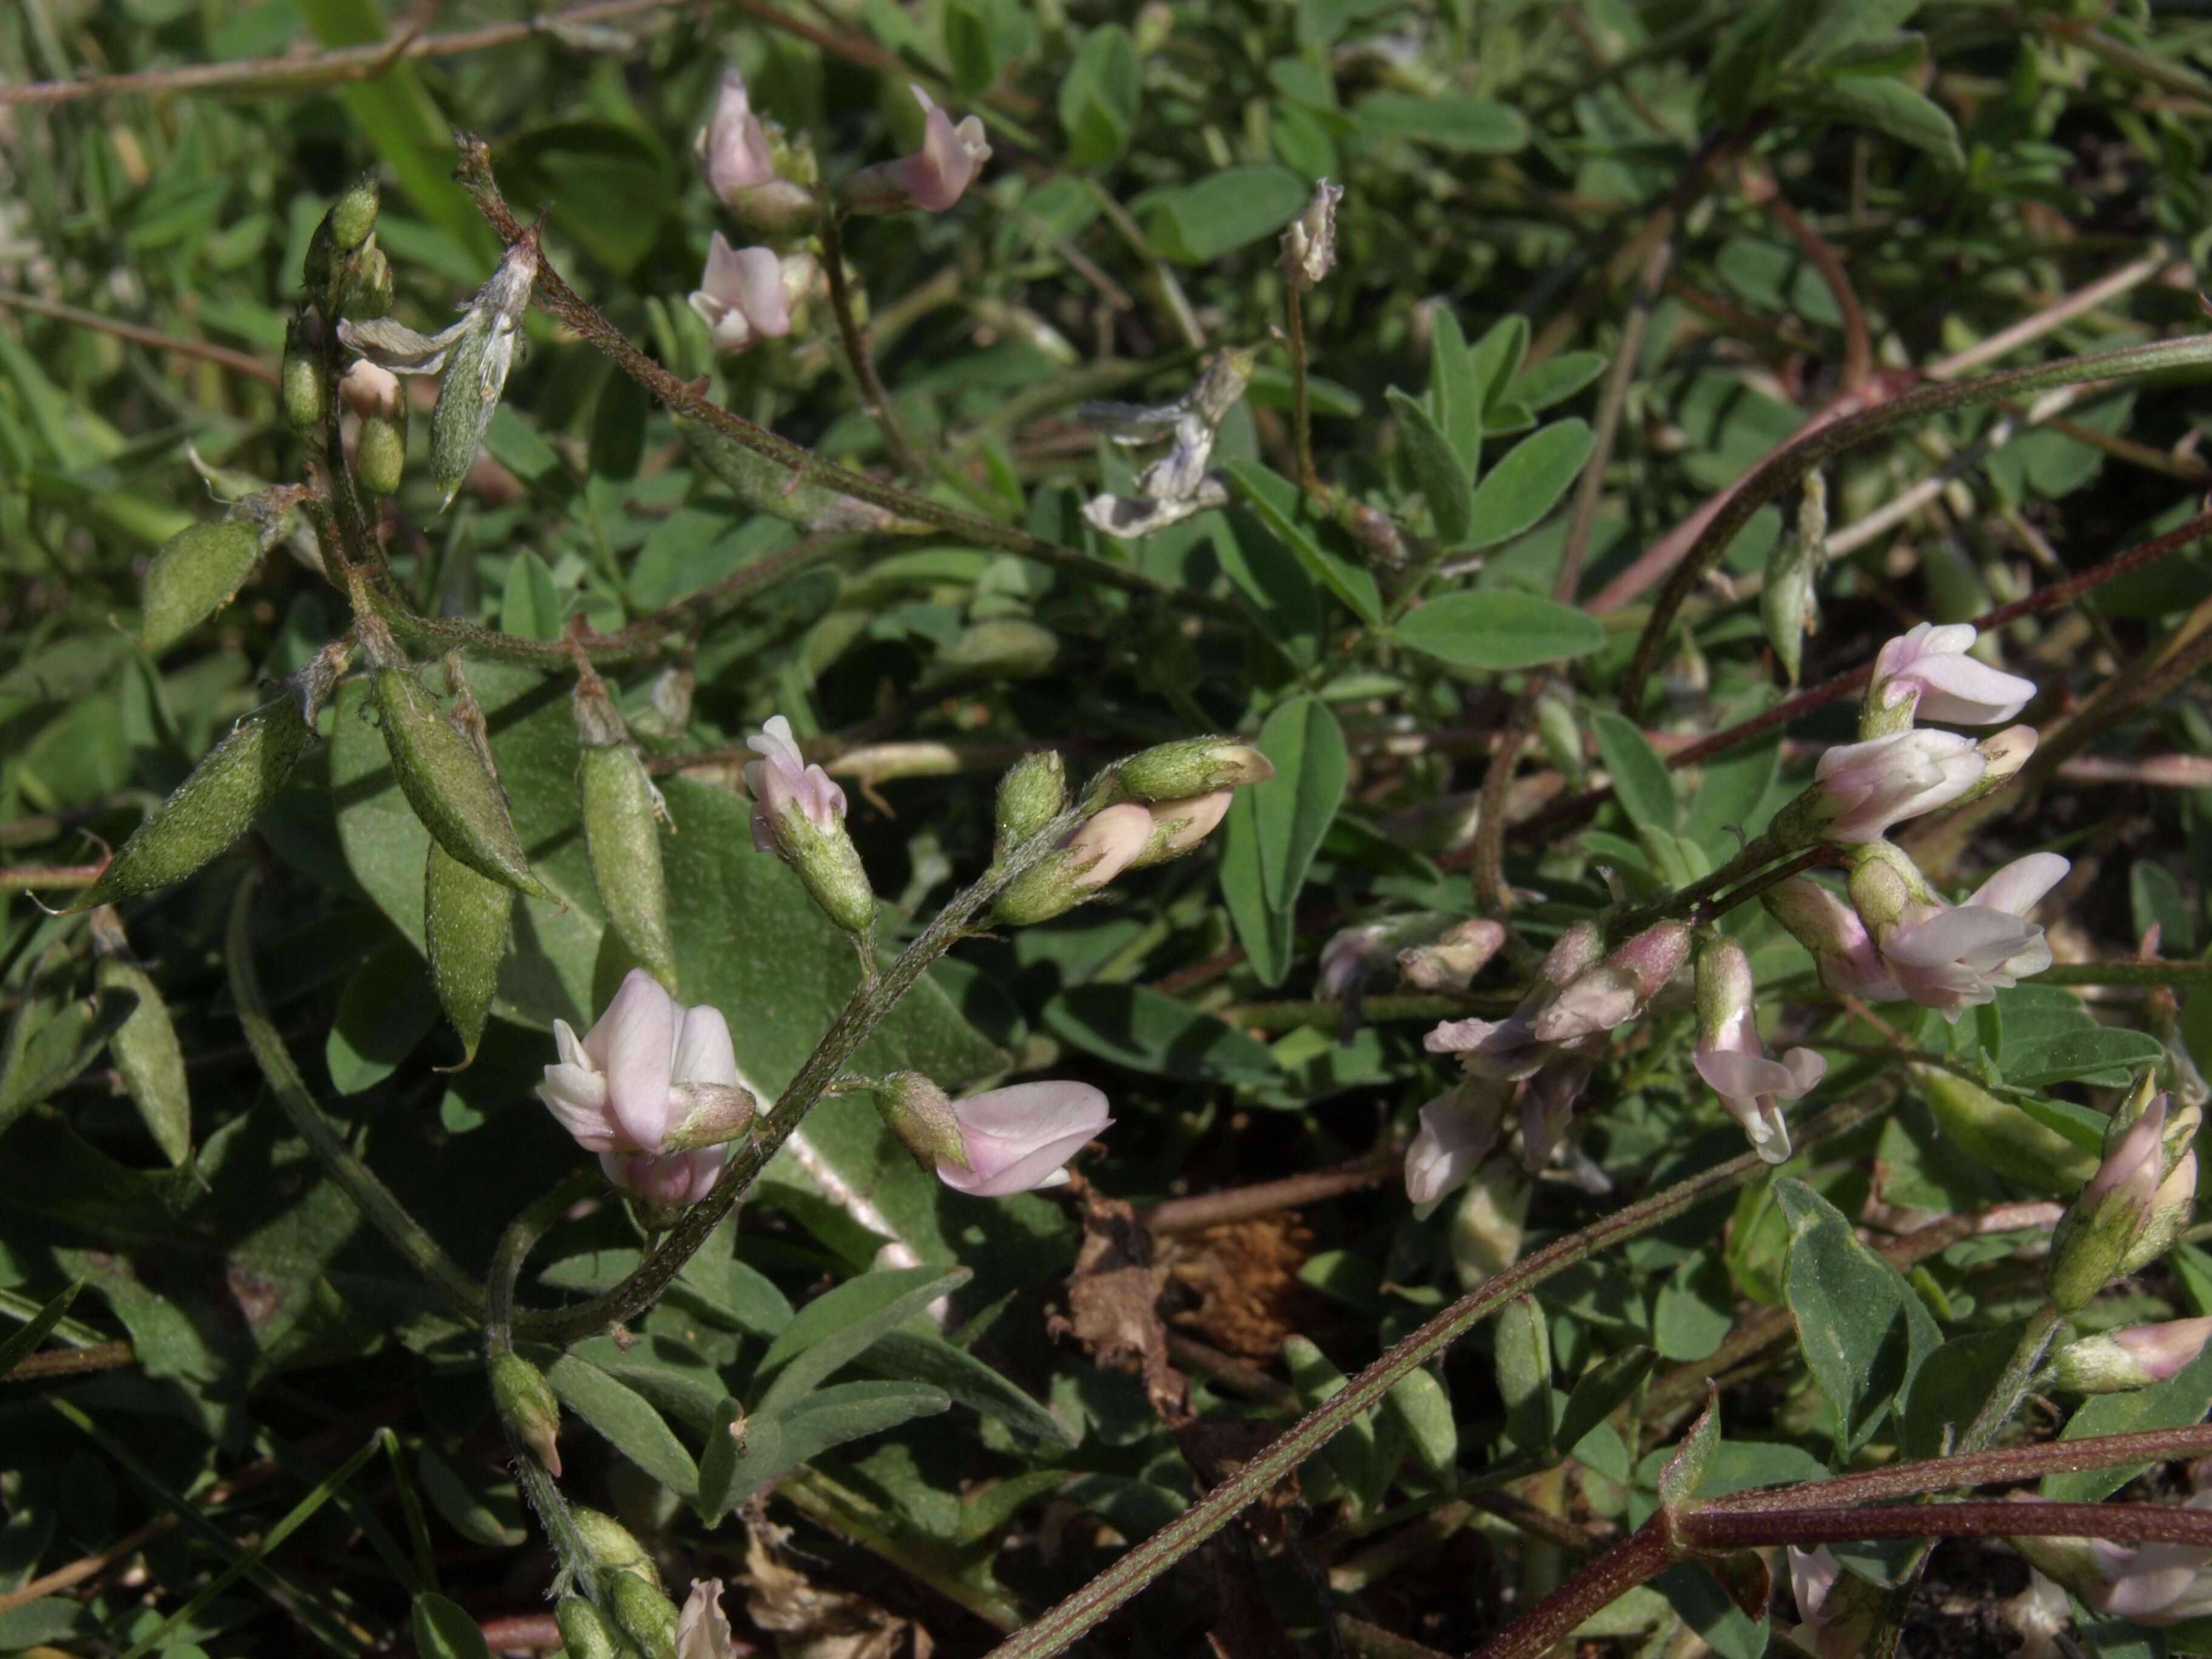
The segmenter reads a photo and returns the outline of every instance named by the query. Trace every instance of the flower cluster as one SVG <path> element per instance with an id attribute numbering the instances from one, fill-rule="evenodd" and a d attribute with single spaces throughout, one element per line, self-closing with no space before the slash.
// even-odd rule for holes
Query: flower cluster
<path id="1" fill-rule="evenodd" d="M 805 303 L 823 291 L 825 277 L 820 248 L 809 239 L 823 210 L 811 149 L 754 112 L 742 74 L 732 68 L 724 73 L 715 107 L 696 144 L 705 179 L 716 198 L 743 223 L 768 240 L 760 244 L 734 247 L 719 230 L 714 234 L 700 286 L 690 297 L 690 307 L 708 325 L 713 345 L 727 355 L 744 352 L 766 339 L 788 337 L 802 319 Z M 832 210 L 877 215 L 911 208 L 939 212 L 956 204 L 992 154 L 979 120 L 972 115 L 957 124 L 918 87 L 913 88 L 923 111 L 922 147 L 914 154 L 862 169 L 850 177 Z"/>

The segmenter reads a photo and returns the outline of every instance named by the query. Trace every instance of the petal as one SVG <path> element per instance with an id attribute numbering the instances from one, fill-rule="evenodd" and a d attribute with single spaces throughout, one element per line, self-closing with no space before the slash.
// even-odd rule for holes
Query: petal
<path id="1" fill-rule="evenodd" d="M 2028 945 L 2040 931 L 2009 912 L 1969 904 L 1946 910 L 1913 927 L 1899 929 L 1883 945 L 1883 954 L 1891 963 L 1909 967 L 1934 967 L 1948 963 L 1968 963 L 1974 956 L 1987 956 L 1990 966 Z"/>
<path id="2" fill-rule="evenodd" d="M 1778 1089 L 1775 1092 L 1785 1098 L 1796 1099 L 1817 1085 L 1825 1076 L 1828 1066 L 1825 1058 L 1811 1050 L 1802 1048 L 1791 1048 L 1784 1056 L 1784 1063 L 1791 1076 L 1792 1086 L 1786 1090 Z"/>
<path id="3" fill-rule="evenodd" d="M 554 1036 L 561 1064 L 587 1070 L 591 1069 L 592 1063 L 585 1050 L 583 1044 L 566 1021 L 556 1018 L 554 1023 Z"/>
<path id="4" fill-rule="evenodd" d="M 586 1068 L 562 1064 L 544 1067 L 544 1081 L 538 1087 L 538 1095 L 565 1131 L 586 1151 L 601 1152 L 628 1149 L 630 1145 L 607 1113 L 605 1081 L 595 1073 Z"/>
<path id="5" fill-rule="evenodd" d="M 1693 1054 L 1693 1065 L 1708 1085 L 1723 1097 L 1747 1097 L 1790 1091 L 1796 1092 L 1795 1079 L 1787 1066 L 1763 1056 L 1701 1048 Z"/>
<path id="6" fill-rule="evenodd" d="M 623 1132 L 637 1146 L 652 1151 L 659 1146 L 668 1127 L 670 1069 L 677 1033 L 677 1006 L 664 988 L 642 969 L 632 969 L 586 1042 L 604 1036 L 609 1110 Z"/>
<path id="7" fill-rule="evenodd" d="M 1935 657 L 1917 665 L 1906 678 L 1922 687 L 1917 718 L 1967 725 L 1996 725 L 2014 718 L 2036 693 L 2035 683 L 1985 665 L 1962 653 Z"/>
<path id="8" fill-rule="evenodd" d="M 1458 1053 L 1475 1048 L 1503 1024 L 1486 1021 L 1478 1018 L 1470 1018 L 1463 1020 L 1442 1022 L 1424 1037 L 1424 1048 L 1429 1053 Z"/>
<path id="9" fill-rule="evenodd" d="M 808 766 L 803 774 L 801 787 L 798 793 L 811 821 L 825 835 L 834 833 L 847 814 L 848 805 L 846 794 L 819 764 Z"/>
<path id="10" fill-rule="evenodd" d="M 2051 853 L 2036 853 L 2010 862 L 1992 874 L 1965 902 L 1971 907 L 2008 912 L 2016 916 L 2023 916 L 2070 871 L 2070 862 L 2063 857 Z"/>
<path id="11" fill-rule="evenodd" d="M 718 1009 L 702 1005 L 685 1010 L 672 1066 L 672 1082 L 678 1084 L 705 1084 L 732 1087 L 739 1086 L 739 1076 L 726 1021 Z"/>
<path id="12" fill-rule="evenodd" d="M 766 758 L 769 769 L 784 774 L 787 782 L 794 784 L 804 775 L 805 763 L 787 718 L 779 714 L 771 716 L 764 723 L 761 732 L 747 738 L 747 746 Z M 747 767 L 750 781 L 752 768 Z"/>

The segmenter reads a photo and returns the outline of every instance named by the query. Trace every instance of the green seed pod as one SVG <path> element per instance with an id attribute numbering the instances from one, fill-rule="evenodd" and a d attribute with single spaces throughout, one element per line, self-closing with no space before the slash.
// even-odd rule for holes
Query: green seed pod
<path id="1" fill-rule="evenodd" d="M 190 1101 L 184 1059 L 166 1004 L 147 971 L 131 956 L 119 921 L 112 907 L 102 906 L 92 914 L 92 935 L 96 955 L 95 981 L 103 997 L 127 994 L 135 998 L 137 1006 L 109 1039 L 109 1051 L 117 1071 L 154 1139 L 173 1166 L 181 1166 L 191 1156 Z"/>
<path id="2" fill-rule="evenodd" d="M 374 670 L 372 684 L 395 775 L 416 816 L 453 857 L 480 873 L 532 897 L 550 899 L 553 896 L 531 870 L 499 785 L 471 744 L 407 668 L 386 665 Z"/>
<path id="3" fill-rule="evenodd" d="M 611 1574 L 634 1577 L 657 1591 L 663 1583 L 658 1566 L 635 1538 L 617 1521 L 604 1513 L 579 1504 L 571 1506 L 571 1520 L 594 1562 Z"/>
<path id="4" fill-rule="evenodd" d="M 167 541 L 151 560 L 145 575 L 141 642 L 149 654 L 157 656 L 173 647 L 202 622 L 230 602 L 258 562 L 263 550 L 262 531 L 250 520 L 231 520 L 194 525 Z"/>
<path id="5" fill-rule="evenodd" d="M 280 371 L 280 401 L 285 419 L 296 431 L 311 432 L 323 422 L 328 410 L 328 398 L 325 368 L 313 352 L 298 341 L 296 328 L 288 341 Z"/>
<path id="6" fill-rule="evenodd" d="M 177 790 L 137 829 L 94 885 L 71 908 L 86 909 L 180 882 L 212 860 L 243 833 L 276 795 L 313 735 L 299 694 L 290 691 L 242 718 L 228 737 L 205 757 Z"/>
<path id="7" fill-rule="evenodd" d="M 1914 1066 L 1911 1068 L 1922 1097 L 1944 1134 L 1968 1160 L 2032 1191 L 2054 1196 L 2070 1195 L 2097 1171 L 2098 1157 L 2028 1116 L 2023 1110 L 1952 1072 L 1932 1066 Z"/>
<path id="8" fill-rule="evenodd" d="M 562 1469 L 557 1443 L 560 1423 L 560 1404 L 549 1382 L 536 1366 L 509 1350 L 493 1356 L 488 1364 L 488 1380 L 496 1409 L 503 1421 L 553 1476 L 559 1477 Z"/>
<path id="9" fill-rule="evenodd" d="M 607 1593 L 617 1626 L 647 1659 L 678 1659 L 677 1634 L 678 1615 L 674 1606 L 664 1594 L 634 1576 L 621 1573 L 614 1577 Z"/>
<path id="10" fill-rule="evenodd" d="M 1002 776 L 997 796 L 996 824 L 998 850 L 1001 856 L 1029 840 L 1067 806 L 1064 763 L 1059 752 L 1048 750 L 1024 757 Z"/>
<path id="11" fill-rule="evenodd" d="M 328 228 L 334 250 L 346 253 L 361 247 L 368 240 L 376 222 L 380 200 L 379 186 L 373 175 L 366 174 L 340 196 L 329 210 L 323 222 Z"/>
<path id="12" fill-rule="evenodd" d="M 581 817 L 592 873 L 611 925 L 629 952 L 672 994 L 678 985 L 653 787 L 638 755 L 624 743 L 583 749 L 580 772 Z"/>
<path id="13" fill-rule="evenodd" d="M 899 517 L 881 507 L 800 477 L 787 466 L 743 445 L 713 428 L 678 415 L 674 422 L 694 457 L 752 509 L 812 530 L 863 529 L 879 533 L 920 533 L 932 528 L 917 521 Z"/>
<path id="14" fill-rule="evenodd" d="M 396 494 L 404 474 L 406 438 L 406 418 L 404 410 L 398 416 L 371 416 L 362 422 L 356 449 L 356 473 L 362 487 L 376 496 L 387 497 Z"/>
<path id="15" fill-rule="evenodd" d="M 456 860 L 434 838 L 426 861 L 424 915 L 427 954 L 440 1003 L 464 1045 L 464 1066 L 473 1060 L 481 1040 L 510 933 L 513 902 L 512 889 Z"/>
<path id="16" fill-rule="evenodd" d="M 592 1604 L 578 1595 L 563 1595 L 556 1604 L 556 1619 L 565 1651 L 572 1659 L 620 1659 L 627 1650 Z"/>

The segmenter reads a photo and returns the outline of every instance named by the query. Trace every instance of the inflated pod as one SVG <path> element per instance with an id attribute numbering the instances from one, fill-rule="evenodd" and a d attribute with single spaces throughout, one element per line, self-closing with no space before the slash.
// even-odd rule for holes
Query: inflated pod
<path id="1" fill-rule="evenodd" d="M 131 956 L 119 921 L 111 906 L 94 911 L 91 930 L 96 955 L 95 981 L 104 998 L 125 993 L 135 998 L 135 1007 L 109 1038 L 109 1052 L 118 1075 L 155 1141 L 173 1166 L 181 1166 L 191 1156 L 190 1099 L 184 1060 L 167 1007 L 149 975 Z"/>
<path id="2" fill-rule="evenodd" d="M 160 656 L 234 598 L 259 560 L 264 546 L 264 530 L 249 519 L 236 519 L 193 525 L 163 544 L 149 562 L 144 580 L 141 643 L 150 655 Z"/>
<path id="3" fill-rule="evenodd" d="M 426 860 L 424 913 L 427 952 L 434 985 L 445 1014 L 463 1042 L 465 1064 L 474 1059 L 484 1030 L 511 928 L 514 890 L 453 857 L 440 842 L 432 840 Z"/>
<path id="4" fill-rule="evenodd" d="M 550 899 L 553 896 L 531 870 L 500 786 L 475 749 L 417 680 L 411 668 L 386 665 L 373 671 L 371 684 L 393 771 L 410 806 L 436 841 L 458 861 L 529 896 Z"/>
<path id="5" fill-rule="evenodd" d="M 584 748 L 580 769 L 581 815 L 591 870 L 611 926 L 634 957 L 672 993 L 677 981 L 654 788 L 637 753 L 625 743 Z"/>

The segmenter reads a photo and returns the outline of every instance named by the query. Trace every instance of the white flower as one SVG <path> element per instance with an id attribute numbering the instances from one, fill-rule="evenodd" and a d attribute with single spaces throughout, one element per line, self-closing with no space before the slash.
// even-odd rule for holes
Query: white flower
<path id="1" fill-rule="evenodd" d="M 1079 1082 L 1059 1080 L 1017 1085 L 951 1103 L 951 1109 L 960 1138 L 963 1164 L 940 1156 L 936 1172 L 947 1186 L 975 1197 L 996 1197 L 1063 1184 L 1069 1177 L 1064 1166 L 1068 1158 L 1112 1124 L 1105 1096 L 1094 1086 Z"/>
<path id="2" fill-rule="evenodd" d="M 1907 998 L 1954 1021 L 1966 1008 L 1990 1002 L 1996 991 L 2048 969 L 2053 958 L 2041 927 L 2024 921 L 2025 915 L 2069 872 L 2069 861 L 2057 854 L 2033 854 L 1998 870 L 1960 906 L 1940 908 L 1887 931 L 1879 942 L 1881 959 Z"/>
<path id="3" fill-rule="evenodd" d="M 1976 629 L 1967 623 L 1938 627 L 1924 622 L 1885 644 L 1877 658 L 1869 698 L 1885 710 L 1917 697 L 1917 718 L 1960 725 L 1990 726 L 2012 719 L 2036 693 L 2034 683 L 1986 665 L 1967 654 L 1976 641 Z"/>
<path id="4" fill-rule="evenodd" d="M 1827 750 L 1816 766 L 1816 789 L 1828 838 L 1843 842 L 1873 842 L 1895 823 L 1938 809 L 1957 799 L 1981 781 L 1988 763 L 1969 738 L 1957 733 L 1912 729 Z"/>
<path id="5" fill-rule="evenodd" d="M 719 230 L 713 234 L 700 289 L 689 296 L 691 308 L 708 324 L 714 345 L 724 353 L 738 354 L 765 338 L 788 336 L 792 328 L 791 305 L 811 287 L 818 267 L 811 254 L 797 253 L 780 257 L 765 246 L 732 248 Z"/>
<path id="6" fill-rule="evenodd" d="M 1452 1193 L 1471 1178 L 1498 1138 L 1504 1109 L 1511 1094 L 1511 1089 L 1471 1079 L 1451 1092 L 1431 1100 L 1419 1109 L 1419 1128 L 1407 1151 L 1403 1172 L 1407 1193 L 1418 1218 L 1425 1218 Z"/>
<path id="7" fill-rule="evenodd" d="M 364 420 L 375 416 L 391 419 L 401 411 L 400 382 L 396 374 L 364 357 L 356 359 L 339 381 L 339 394 L 355 415 Z"/>
<path id="8" fill-rule="evenodd" d="M 744 777 L 755 801 L 751 818 L 756 850 L 777 851 L 776 822 L 787 811 L 797 809 L 814 829 L 824 836 L 836 834 L 847 813 L 846 794 L 818 764 L 806 764 L 786 716 L 771 715 L 759 733 L 747 739 L 747 745 L 764 758 L 745 765 Z"/>

